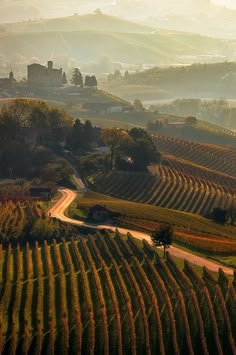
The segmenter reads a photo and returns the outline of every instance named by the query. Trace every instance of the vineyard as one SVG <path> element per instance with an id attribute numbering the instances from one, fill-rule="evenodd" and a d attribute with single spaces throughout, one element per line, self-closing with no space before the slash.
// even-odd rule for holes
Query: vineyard
<path id="1" fill-rule="evenodd" d="M 104 173 L 100 172 L 93 176 L 93 185 L 98 192 L 126 200 L 133 201 L 145 204 L 149 204 L 166 208 L 189 212 L 206 216 L 210 214 L 215 207 L 220 207 L 225 209 L 229 209 L 233 203 L 236 191 L 236 178 L 227 179 L 227 175 L 222 178 L 228 181 L 221 185 L 213 182 L 202 177 L 200 173 L 193 171 L 188 166 L 188 174 L 184 171 L 176 170 L 172 168 L 164 166 L 156 166 L 151 168 L 153 175 L 122 172 L 114 172 Z M 220 175 L 215 180 L 219 183 Z"/>
<path id="2" fill-rule="evenodd" d="M 84 237 L 75 237 L 69 241 L 35 243 L 30 245 L 26 243 L 25 247 L 14 247 L 10 244 L 5 248 L 1 246 L 0 271 L 1 286 L 0 301 L 0 354 L 30 353 L 39 354 L 161 354 L 236 354 L 236 275 L 232 283 L 228 280 L 222 270 L 215 277 L 204 267 L 202 276 L 196 273 L 190 264 L 185 262 L 184 271 L 177 267 L 174 260 L 169 254 L 166 262 L 160 258 L 149 244 L 143 241 L 143 247 L 139 247 L 129 234 L 125 239 L 117 233 L 115 237 L 106 232 L 102 234 L 98 232 L 94 236 Z"/>
<path id="3" fill-rule="evenodd" d="M 169 154 L 174 156 L 211 169 L 217 171 L 236 177 L 236 150 L 228 148 L 206 144 L 195 143 L 171 137 L 162 136 L 158 136 L 154 138 L 157 149 L 164 154 Z"/>
<path id="4" fill-rule="evenodd" d="M 219 124 L 203 120 L 198 119 L 197 121 L 197 125 L 199 128 L 204 127 L 202 128 L 208 129 L 221 135 L 227 136 L 236 137 L 236 133 L 230 129 L 224 127 L 219 125 Z"/>
<path id="5" fill-rule="evenodd" d="M 34 227 L 40 229 L 42 223 L 44 228 L 47 228 L 48 238 L 57 238 L 62 236 L 66 236 L 67 233 L 71 231 L 70 226 L 63 224 L 58 221 L 54 221 L 47 219 L 42 210 L 38 207 L 37 202 L 31 201 L 17 202 L 9 201 L 4 202 L 0 202 L 0 243 L 6 243 L 10 242 L 15 243 L 31 239 L 30 230 Z"/>
<path id="6" fill-rule="evenodd" d="M 208 129 L 212 131 L 213 132 L 217 132 L 218 134 L 230 136 L 236 137 L 236 133 L 233 131 L 222 126 L 218 125 L 218 124 L 203 120 L 198 119 L 197 122 L 197 126 L 201 128 L 202 127 L 206 129 Z"/>
<path id="7" fill-rule="evenodd" d="M 163 155 L 163 161 L 165 161 L 167 166 L 178 171 L 189 175 L 193 177 L 197 177 L 205 180 L 214 182 L 214 184 L 221 185 L 235 189 L 236 185 L 236 177 L 221 173 L 219 171 L 215 171 L 198 165 L 182 159 L 174 157 L 175 156 L 169 155 Z"/>
<path id="8" fill-rule="evenodd" d="M 159 228 L 160 224 L 164 223 L 168 223 L 172 225 L 174 229 L 174 240 L 181 245 L 203 251 L 205 253 L 209 253 L 227 255 L 236 255 L 236 239 L 235 228 L 230 226 L 224 226 L 215 223 L 208 219 L 187 213 L 162 208 L 154 206 L 148 205 L 112 198 L 111 197 L 90 191 L 89 190 L 79 202 L 78 208 L 88 213 L 89 208 L 97 204 L 105 206 L 115 215 L 114 220 L 119 226 L 127 227 L 135 230 L 137 229 L 149 233 Z"/>

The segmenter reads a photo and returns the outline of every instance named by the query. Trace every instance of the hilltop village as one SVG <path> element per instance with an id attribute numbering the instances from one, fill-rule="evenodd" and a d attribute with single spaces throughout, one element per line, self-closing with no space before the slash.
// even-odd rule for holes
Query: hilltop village
<path id="1" fill-rule="evenodd" d="M 27 66 L 27 78 L 24 78 L 19 81 L 15 79 L 14 73 L 12 69 L 7 77 L 0 78 L 0 98 L 7 98 L 12 97 L 21 96 L 50 95 L 55 95 L 57 89 L 73 86 L 78 89 L 81 88 L 97 88 L 97 78 L 93 75 L 91 76 L 87 75 L 83 78 L 82 74 L 78 68 L 75 68 L 70 79 L 71 80 L 67 80 L 67 76 L 62 68 L 54 68 L 54 64 L 53 61 L 49 60 L 46 66 L 38 63 L 34 63 Z"/>

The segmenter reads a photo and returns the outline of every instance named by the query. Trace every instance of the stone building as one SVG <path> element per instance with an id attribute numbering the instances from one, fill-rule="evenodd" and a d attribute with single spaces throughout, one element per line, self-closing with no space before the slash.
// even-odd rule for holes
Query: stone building
<path id="1" fill-rule="evenodd" d="M 35 64 L 28 65 L 28 72 L 27 77 L 29 86 L 37 87 L 38 86 L 59 86 L 62 84 L 62 80 L 63 76 L 62 68 L 58 69 L 54 69 L 53 66 L 53 62 L 48 60 L 48 64 L 46 68 L 45 66 L 39 64 L 33 63 Z"/>
<path id="2" fill-rule="evenodd" d="M 16 80 L 14 78 L 14 73 L 11 71 L 8 78 L 0 78 L 0 89 L 3 90 L 7 90 L 5 91 L 12 90 L 15 86 Z"/>

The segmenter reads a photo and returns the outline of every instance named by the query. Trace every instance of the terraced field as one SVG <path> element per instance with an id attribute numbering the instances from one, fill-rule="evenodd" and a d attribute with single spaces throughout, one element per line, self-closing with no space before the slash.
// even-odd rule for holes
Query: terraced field
<path id="1" fill-rule="evenodd" d="M 236 177 L 229 175 L 207 168 L 201 166 L 188 161 L 184 160 L 180 158 L 177 158 L 172 155 L 163 155 L 162 160 L 167 162 L 165 163 L 167 163 L 169 167 L 183 173 L 190 175 L 190 176 L 214 182 L 215 184 L 220 185 L 227 186 L 233 189 L 235 189 L 236 185 Z"/>
<path id="2" fill-rule="evenodd" d="M 156 166 L 151 169 L 153 174 L 143 174 L 119 172 L 99 173 L 93 176 L 93 187 L 99 192 L 119 198 L 127 200 L 183 211 L 199 214 L 205 216 L 210 214 L 215 207 L 219 207 L 227 209 L 231 206 L 235 198 L 236 190 L 236 179 L 225 176 L 221 179 L 227 180 L 224 185 L 217 184 L 211 181 L 219 182 L 220 178 L 215 172 L 215 179 L 207 180 L 201 176 L 201 174 L 196 175 L 196 171 L 188 173 L 179 171 L 165 166 Z"/>
<path id="3" fill-rule="evenodd" d="M 37 354 L 128 354 L 235 354 L 235 347 L 236 335 L 235 329 L 236 275 L 233 282 L 229 281 L 221 270 L 215 278 L 207 269 L 203 269 L 203 276 L 199 276 L 186 261 L 184 271 L 177 267 L 174 261 L 169 255 L 166 262 L 156 255 L 153 249 L 146 242 L 141 249 L 130 236 L 124 239 L 117 234 L 115 238 L 107 233 L 102 234 L 98 233 L 88 238 L 77 236 L 70 240 L 58 243 L 54 240 L 50 245 L 46 242 L 14 247 L 10 243 L 6 248 L 0 247 L 0 279 L 2 287 L 0 293 L 0 354 L 30 353 Z"/>
<path id="4" fill-rule="evenodd" d="M 236 137 L 236 132 L 232 130 L 226 128 L 215 123 L 214 123 L 207 121 L 198 119 L 197 122 L 197 126 L 199 127 L 203 127 L 219 134 Z"/>
<path id="5" fill-rule="evenodd" d="M 149 232 L 158 229 L 161 223 L 168 223 L 172 225 L 174 229 L 174 240 L 179 244 L 202 251 L 206 253 L 226 255 L 236 255 L 236 238 L 235 227 L 227 226 L 223 226 L 203 217 L 169 209 L 164 209 L 159 207 L 148 205 L 112 198 L 111 197 L 90 191 L 88 191 L 83 198 L 79 201 L 78 208 L 85 211 L 86 215 L 90 207 L 98 204 L 104 206 L 116 215 L 114 219 L 117 224 L 128 228 Z"/>
<path id="6" fill-rule="evenodd" d="M 59 221 L 55 221 L 47 219 L 40 208 L 38 206 L 37 202 L 31 201 L 25 201 L 19 202 L 8 201 L 4 202 L 0 202 L 0 242 L 5 244 L 9 242 L 15 243 L 27 240 L 34 237 L 30 234 L 34 225 L 39 231 L 45 228 L 49 229 L 48 230 L 48 237 L 52 238 L 57 238 L 62 236 L 66 236 L 68 232 L 71 232 L 71 226 L 63 224 Z"/>
<path id="7" fill-rule="evenodd" d="M 194 143 L 189 141 L 181 140 L 176 138 L 164 136 L 156 136 L 154 139 L 157 149 L 164 154 L 169 154 L 174 156 L 208 168 L 217 171 L 236 177 L 236 150 L 234 149 L 211 145 L 206 144 Z"/>

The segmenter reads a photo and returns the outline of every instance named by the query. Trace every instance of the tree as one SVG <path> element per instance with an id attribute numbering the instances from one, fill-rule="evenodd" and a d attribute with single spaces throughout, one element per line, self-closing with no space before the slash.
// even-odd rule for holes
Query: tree
<path id="1" fill-rule="evenodd" d="M 110 146 L 110 153 L 111 151 L 110 158 L 110 164 L 111 170 L 114 166 L 114 162 L 115 152 L 117 148 L 127 144 L 131 143 L 132 139 L 126 131 L 119 129 L 114 128 L 110 129 L 105 129 L 102 131 L 101 138 L 105 145 L 106 144 L 109 148 Z"/>
<path id="2" fill-rule="evenodd" d="M 93 128 L 90 120 L 86 120 L 83 127 L 84 135 L 85 138 L 86 140 L 88 146 L 93 140 Z"/>
<path id="3" fill-rule="evenodd" d="M 73 72 L 71 82 L 73 85 L 83 87 L 83 77 L 79 69 L 77 68 L 75 68 Z"/>
<path id="4" fill-rule="evenodd" d="M 98 8 L 93 12 L 98 15 L 102 15 L 102 12 L 100 8 Z"/>
<path id="5" fill-rule="evenodd" d="M 97 87 L 98 85 L 97 80 L 94 74 L 92 77 L 91 75 L 91 86 L 93 87 Z"/>
<path id="6" fill-rule="evenodd" d="M 192 116 L 188 116 L 187 118 L 186 116 L 185 123 L 186 125 L 191 126 L 195 126 L 197 123 L 197 118 Z"/>
<path id="7" fill-rule="evenodd" d="M 236 197 L 234 197 L 234 198 L 229 209 L 229 212 L 228 210 L 231 225 L 234 226 L 236 219 Z"/>
<path id="8" fill-rule="evenodd" d="M 62 80 L 62 84 L 65 85 L 68 83 L 67 77 L 65 72 L 63 72 Z"/>
<path id="9" fill-rule="evenodd" d="M 38 219 L 33 225 L 30 232 L 30 239 L 43 241 L 44 240 L 52 239 L 55 234 L 56 236 L 57 228 L 54 224 L 50 223 L 50 220 L 42 219 Z"/>
<path id="10" fill-rule="evenodd" d="M 134 128 L 129 131 L 130 138 L 132 138 L 133 144 L 127 146 L 126 151 L 131 158 L 133 162 L 133 169 L 137 171 L 145 171 L 150 163 L 160 163 L 160 154 L 157 150 L 155 145 L 151 137 L 146 131 L 141 128 Z"/>
<path id="11" fill-rule="evenodd" d="M 217 208 L 214 208 L 212 212 L 212 216 L 213 220 L 217 223 L 224 224 L 227 222 L 228 216 L 228 211 L 219 207 L 215 207 Z"/>
<path id="12" fill-rule="evenodd" d="M 83 130 L 83 126 L 82 122 L 78 119 L 76 119 L 72 128 L 72 131 L 67 140 L 67 145 L 74 151 L 76 151 L 83 146 L 83 141 L 85 137 L 84 138 Z"/>
<path id="13" fill-rule="evenodd" d="M 91 77 L 87 75 L 86 74 L 85 79 L 84 86 L 86 87 L 90 87 L 91 85 Z"/>
<path id="14" fill-rule="evenodd" d="M 117 71 L 116 69 L 113 75 L 113 78 L 116 80 L 118 80 L 122 78 L 122 76 L 120 70 L 117 69 Z"/>
<path id="15" fill-rule="evenodd" d="M 0 125 L 1 131 L 0 135 L 6 132 L 6 136 L 9 130 L 12 130 L 12 137 L 15 131 L 19 128 L 29 127 L 36 128 L 54 128 L 66 126 L 71 126 L 73 121 L 72 119 L 65 111 L 54 108 L 50 108 L 44 101 L 21 99 L 17 99 L 4 106 L 3 107 L 0 114 Z"/>
<path id="16" fill-rule="evenodd" d="M 142 103 L 141 100 L 137 99 L 135 99 L 133 104 L 134 106 L 134 108 L 136 112 L 140 112 L 144 111 L 144 108 Z"/>
<path id="17" fill-rule="evenodd" d="M 158 247 L 159 246 L 163 246 L 164 250 L 164 259 L 166 256 L 166 249 L 169 248 L 172 243 L 173 235 L 174 235 L 172 226 L 169 224 L 161 224 L 159 230 L 154 231 L 151 236 L 152 241 L 154 246 Z"/>
<path id="18" fill-rule="evenodd" d="M 129 76 L 129 71 L 126 70 L 124 74 L 124 78 L 127 79 Z"/>
<path id="19" fill-rule="evenodd" d="M 86 76 L 85 78 L 85 82 L 84 86 L 89 87 L 97 87 L 97 80 L 95 76 L 94 75 L 92 76 Z"/>

